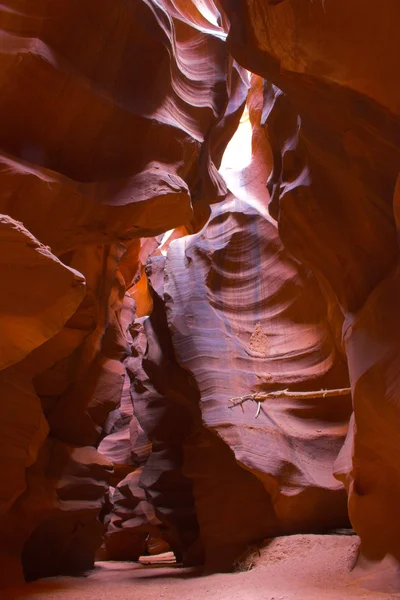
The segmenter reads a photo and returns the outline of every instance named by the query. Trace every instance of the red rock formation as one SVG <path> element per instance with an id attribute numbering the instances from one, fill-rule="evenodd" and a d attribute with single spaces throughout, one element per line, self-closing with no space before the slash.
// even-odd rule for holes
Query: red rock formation
<path id="1" fill-rule="evenodd" d="M 151 443 L 139 423 L 134 412 L 129 376 L 127 371 L 119 407 L 110 413 L 103 429 L 104 436 L 97 449 L 113 462 L 114 472 L 110 494 L 110 506 L 106 508 L 108 513 L 105 521 L 106 527 L 104 542 L 99 555 L 105 560 L 136 560 L 144 553 L 146 537 L 150 533 L 158 533 L 161 522 L 156 516 L 153 507 L 146 499 L 144 490 L 139 486 L 142 469 L 152 452 Z M 133 353 L 125 360 L 126 367 L 135 371 L 140 370 L 146 346 L 146 338 L 140 319 L 130 326 L 127 337 Z M 132 317 L 128 320 L 131 324 Z"/>
<path id="2" fill-rule="evenodd" d="M 361 537 L 364 556 L 377 561 L 389 554 L 399 561 L 397 407 L 398 193 L 393 200 L 400 162 L 399 88 L 395 76 L 398 3 L 381 0 L 378 13 L 360 0 L 315 2 L 244 0 L 6 0 L 0 8 L 2 99 L 0 113 L 0 214 L 1 291 L 0 388 L 5 399 L 0 410 L 0 507 L 0 584 L 89 568 L 105 534 L 100 554 L 105 558 L 134 559 L 147 550 L 170 546 L 186 563 L 204 560 L 210 568 L 227 569 L 247 544 L 277 532 L 318 531 L 347 524 L 345 485 L 351 522 Z M 305 391 L 346 387 L 349 369 L 354 413 L 343 449 L 350 411 L 348 397 L 276 399 L 264 404 L 256 421 L 254 405 L 229 409 L 229 398 L 259 391 Z M 224 153 L 249 97 L 237 144 Z M 265 79 L 251 77 L 251 91 L 245 68 Z"/>
<path id="3" fill-rule="evenodd" d="M 6 216 L 0 216 L 0 239 L 2 260 L 1 269 L 2 288 L 0 322 L 2 332 L 1 341 L 0 368 L 5 369 L 22 360 L 31 352 L 59 333 L 65 323 L 75 312 L 85 293 L 85 279 L 80 273 L 67 267 L 52 254 L 50 249 L 42 244 L 20 223 Z M 29 306 L 26 301 L 27 288 L 33 284 L 29 297 Z"/>
<path id="4" fill-rule="evenodd" d="M 388 554 L 400 559 L 397 511 L 399 496 L 397 482 L 397 433 L 400 415 L 396 407 L 397 381 L 395 373 L 398 348 L 395 341 L 396 321 L 393 310 L 398 295 L 396 280 L 398 252 L 393 194 L 400 166 L 399 141 L 400 87 L 393 74 L 397 60 L 397 27 L 400 6 L 392 0 L 385 0 L 378 5 L 344 1 L 304 3 L 288 0 L 280 3 L 244 0 L 239 3 L 223 0 L 231 25 L 229 44 L 235 58 L 243 65 L 267 79 L 264 114 L 273 148 L 274 168 L 270 183 L 273 194 L 271 211 L 279 220 L 279 231 L 286 248 L 300 261 L 310 266 L 321 283 L 334 311 L 338 333 L 343 324 L 343 344 L 347 354 L 353 395 L 354 426 L 337 466 L 338 475 L 348 485 L 350 518 L 361 538 L 364 555 L 375 560 Z"/>
<path id="5" fill-rule="evenodd" d="M 11 582 L 20 575 L 19 556 L 26 534 L 25 515 L 17 517 L 18 510 L 13 508 L 20 503 L 20 499 L 29 495 L 26 473 L 32 468 L 49 431 L 48 425 L 42 411 L 41 403 L 32 384 L 32 378 L 40 369 L 44 369 L 54 360 L 61 359 L 65 349 L 52 347 L 52 338 L 62 336 L 63 326 L 76 310 L 85 294 L 85 279 L 80 273 L 66 266 L 19 223 L 4 215 L 0 218 L 1 290 L 1 360 L 0 385 L 1 394 L 0 425 L 1 429 L 0 456 L 1 467 L 4 474 L 0 484 L 0 522 L 2 534 L 0 552 L 4 582 Z M 29 520 L 35 520 L 34 494 L 40 494 L 37 488 L 31 494 L 32 503 Z"/>
<path id="6" fill-rule="evenodd" d="M 213 217 L 199 235 L 172 241 L 168 251 L 168 278 L 164 289 L 164 258 L 154 255 L 147 264 L 146 273 L 153 286 L 150 318 L 144 320 L 147 342 L 142 368 L 135 361 L 131 367 L 135 413 L 153 443 L 153 451 L 144 467 L 140 480 L 163 523 L 177 523 L 175 540 L 185 552 L 189 550 L 181 533 L 190 534 L 189 522 L 183 518 L 190 505 L 190 497 L 179 482 L 183 482 L 181 471 L 191 480 L 201 538 L 205 548 L 206 563 L 213 568 L 227 568 L 248 543 L 279 531 L 323 530 L 348 523 L 344 488 L 333 479 L 333 465 L 343 441 L 349 416 L 349 398 L 339 397 L 323 400 L 276 402 L 265 411 L 269 422 L 254 421 L 255 411 L 247 407 L 244 417 L 229 410 L 228 399 L 235 395 L 262 389 L 280 389 L 288 386 L 304 390 L 341 387 L 347 384 L 346 363 L 336 348 L 329 324 L 327 306 L 315 279 L 285 252 L 280 242 L 275 222 L 267 217 L 260 201 L 263 179 L 269 158 L 265 131 L 261 126 L 260 80 L 254 79 L 250 102 L 250 116 L 254 129 L 253 155 L 249 166 L 237 173 L 224 171 L 244 200 L 231 197 L 213 210 Z M 180 363 L 195 376 L 192 380 L 178 364 L 169 339 L 171 332 Z M 168 310 L 169 330 L 164 315 L 163 296 Z M 136 515 L 131 501 L 128 514 Z"/>
<path id="7" fill-rule="evenodd" d="M 172 344 L 163 302 L 160 295 L 164 296 L 164 278 L 159 275 L 165 264 L 165 259 L 153 259 L 148 268 L 148 275 L 158 291 L 154 291 L 154 309 L 151 316 L 145 323 L 148 344 L 143 363 L 143 374 L 137 373 L 134 382 L 134 402 L 139 420 L 153 442 L 153 451 L 143 470 L 141 480 L 161 520 L 173 527 L 169 537 L 176 555 L 182 556 L 185 563 L 201 561 L 204 546 L 206 567 L 223 570 L 231 567 L 233 559 L 244 550 L 249 540 L 263 537 L 274 523 L 269 499 L 261 485 L 238 466 L 230 449 L 216 436 L 204 427 L 200 407 L 200 399 L 196 381 L 177 362 Z M 252 499 L 249 511 L 249 495 Z"/>
<path id="8" fill-rule="evenodd" d="M 22 220 L 33 233 L 53 247 L 57 254 L 83 243 L 103 243 L 162 232 L 205 215 L 203 188 L 209 196 L 208 201 L 224 192 L 224 185 L 212 162 L 214 130 L 217 125 L 219 141 L 227 142 L 236 125 L 222 121 L 231 92 L 227 80 L 229 56 L 220 27 L 204 29 L 195 22 L 171 17 L 158 3 L 148 0 L 137 2 L 80 2 L 76 0 L 28 3 L 9 0 L 2 10 L 2 72 L 12 70 L 13 76 L 3 88 L 0 139 L 3 151 L 1 178 L 3 192 L 0 204 L 0 210 Z M 34 201 L 27 206 L 25 199 L 28 194 L 40 198 L 40 219 Z M 235 69 L 233 88 L 239 83 Z"/>
<path id="9" fill-rule="evenodd" d="M 173 243 L 168 253 L 166 293 L 169 323 L 179 362 L 193 374 L 201 393 L 202 417 L 207 426 L 214 431 L 234 450 L 236 459 L 262 481 L 270 496 L 282 531 L 320 530 L 345 525 L 347 512 L 345 491 L 333 478 L 333 464 L 342 445 L 349 416 L 348 399 L 339 397 L 322 400 L 271 400 L 263 405 L 259 419 L 255 419 L 256 408 L 249 404 L 233 410 L 228 401 L 233 397 L 255 392 L 284 389 L 307 390 L 345 387 L 347 383 L 346 363 L 337 351 L 327 321 L 326 304 L 314 278 L 285 252 L 279 240 L 275 224 L 267 220 L 248 204 L 231 197 L 216 207 L 206 228 L 196 236 Z M 246 502 L 251 513 L 251 498 Z"/>
<path id="10" fill-rule="evenodd" d="M 2 324 L 1 384 L 5 395 L 15 399 L 2 408 L 2 422 L 6 427 L 1 456 L 10 474 L 4 483 L 0 546 L 4 576 L 1 585 L 22 577 L 21 556 L 27 578 L 90 567 L 103 530 L 98 518 L 105 515 L 104 502 L 109 482 L 117 486 L 118 477 L 128 473 L 125 444 L 110 451 L 111 463 L 94 450 L 110 427 L 109 414 L 126 407 L 126 372 L 122 362 L 131 352 L 128 328 L 134 318 L 132 301 L 124 294 L 143 272 L 138 237 L 157 235 L 178 225 L 194 230 L 208 218 L 208 205 L 225 193 L 225 184 L 215 168 L 243 109 L 247 86 L 242 71 L 230 58 L 220 26 L 206 27 L 188 15 L 185 19 L 153 0 L 102 2 L 7 0 L 0 9 L 2 94 L 1 111 L 0 212 L 11 216 L 1 221 L 2 257 L 14 256 L 3 263 L 5 286 L 1 294 Z M 46 543 L 48 559 L 40 566 L 36 559 Z M 52 448 L 63 448 L 63 457 Z"/>
<path id="11" fill-rule="evenodd" d="M 92 447 L 73 446 L 48 438 L 39 458 L 31 473 L 31 477 L 41 479 L 51 493 L 47 499 L 47 504 L 37 508 L 40 521 L 25 544 L 21 557 L 25 576 L 28 580 L 43 576 L 56 575 L 61 572 L 75 574 L 92 567 L 94 552 L 101 543 L 103 527 L 97 517 L 101 509 L 108 486 L 112 464 Z M 31 514 L 32 506 L 27 498 L 26 505 L 20 508 Z"/>

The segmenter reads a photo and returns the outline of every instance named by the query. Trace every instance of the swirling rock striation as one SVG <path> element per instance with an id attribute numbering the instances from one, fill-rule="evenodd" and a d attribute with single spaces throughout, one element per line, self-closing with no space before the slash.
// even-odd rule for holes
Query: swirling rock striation
<path id="1" fill-rule="evenodd" d="M 2 286 L 0 294 L 0 387 L 2 394 L 0 459 L 5 476 L 0 483 L 0 553 L 3 585 L 17 580 L 91 568 L 105 530 L 101 556 L 128 560 L 166 545 L 188 564 L 204 561 L 209 568 L 227 569 L 249 543 L 277 533 L 326 530 L 347 524 L 346 485 L 350 520 L 361 537 L 363 556 L 376 562 L 388 555 L 400 560 L 398 521 L 398 343 L 397 318 L 398 290 L 400 90 L 395 77 L 399 7 L 396 0 L 324 2 L 240 0 L 6 0 L 0 8 L 2 102 L 0 113 L 0 239 Z M 261 391 L 306 391 L 347 387 L 350 374 L 354 410 L 349 429 L 350 397 L 271 400 L 262 405 L 258 419 L 251 403 L 229 410 L 230 397 Z M 239 122 L 253 134 L 241 145 L 225 149 Z M 226 162 L 235 155 L 248 163 L 236 171 Z M 246 68 L 262 78 L 251 77 L 251 90 Z"/>
<path id="2" fill-rule="evenodd" d="M 5 398 L 14 398 L 2 407 L 2 420 L 8 432 L 0 452 L 9 475 L 0 495 L 3 507 L 0 552 L 4 566 L 1 585 L 26 577 L 75 572 L 91 566 L 103 531 L 108 487 L 116 488 L 136 464 L 126 443 L 129 418 L 127 375 L 124 361 L 133 351 L 128 329 L 135 317 L 132 299 L 124 294 L 144 272 L 139 237 L 156 236 L 179 225 L 192 232 L 208 219 L 209 203 L 223 197 L 227 189 L 215 166 L 243 110 L 248 85 L 244 71 L 230 59 L 224 32 L 218 23 L 206 26 L 189 13 L 180 19 L 170 5 L 151 0 L 43 1 L 7 0 L 0 8 L 2 103 L 0 113 L 0 212 L 10 216 L 1 218 L 2 267 L 5 277 L 0 302 L 2 310 L 1 384 Z M 120 410 L 122 433 L 110 423 Z M 94 450 L 100 443 L 110 461 Z M 46 545 L 47 561 L 37 562 Z"/>
<path id="3" fill-rule="evenodd" d="M 328 322 L 326 304 L 315 277 L 286 253 L 279 239 L 276 225 L 243 201 L 231 197 L 214 208 L 208 225 L 199 234 L 173 242 L 168 252 L 165 293 L 169 326 L 178 360 L 194 377 L 201 393 L 201 409 L 203 421 L 234 451 L 236 459 L 263 483 L 269 495 L 281 532 L 320 531 L 345 525 L 347 521 L 345 489 L 333 478 L 333 464 L 343 443 L 350 414 L 349 396 L 310 400 L 271 400 L 263 404 L 259 418 L 255 418 L 255 407 L 248 404 L 232 410 L 229 401 L 232 397 L 259 391 L 272 391 L 281 389 L 314 390 L 343 387 L 348 383 L 346 363 L 337 350 Z M 277 528 L 273 519 L 270 528 Z"/>
<path id="4" fill-rule="evenodd" d="M 400 87 L 393 76 L 397 63 L 397 26 L 399 18 L 399 4 L 391 0 L 366 5 L 360 0 L 350 3 L 344 1 L 304 3 L 288 0 L 278 3 L 245 0 L 239 4 L 226 0 L 221 0 L 230 21 L 229 43 L 232 53 L 239 62 L 266 79 L 264 115 L 273 148 L 274 168 L 270 182 L 272 194 L 271 212 L 279 220 L 279 231 L 285 247 L 299 260 L 310 267 L 321 283 L 334 311 L 337 332 L 343 327 L 343 346 L 347 353 L 353 399 L 354 417 L 349 437 L 337 464 L 337 475 L 348 486 L 350 518 L 361 538 L 363 556 L 376 561 L 388 555 L 400 560 L 396 505 L 399 501 L 397 481 L 398 445 L 396 431 L 400 415 L 393 400 L 398 386 L 394 366 L 398 349 L 394 340 L 397 321 L 392 308 L 398 294 L 396 281 L 398 266 L 397 206 L 395 188 L 400 168 Z"/>
<path id="5" fill-rule="evenodd" d="M 84 243 L 104 243 L 160 233 L 175 226 L 206 219 L 205 191 L 209 202 L 227 191 L 213 164 L 215 142 L 227 143 L 235 127 L 225 116 L 230 97 L 234 98 L 230 113 L 240 115 L 246 93 L 237 98 L 236 89 L 246 90 L 246 84 L 229 57 L 223 30 L 219 27 L 204 28 L 188 18 L 178 20 L 154 0 L 100 2 L 69 0 L 29 3 L 10 0 L 3 5 L 1 14 L 2 44 L 0 71 L 4 80 L 0 144 L 2 148 L 0 211 L 22 220 L 31 231 L 59 254 Z M 38 200 L 26 205 L 27 194 Z"/>

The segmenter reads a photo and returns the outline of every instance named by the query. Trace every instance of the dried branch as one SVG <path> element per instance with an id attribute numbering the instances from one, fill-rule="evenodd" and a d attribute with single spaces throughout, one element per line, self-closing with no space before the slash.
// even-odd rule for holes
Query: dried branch
<path id="1" fill-rule="evenodd" d="M 239 406 L 243 406 L 244 402 L 251 401 L 257 402 L 258 406 L 255 418 L 258 418 L 261 410 L 261 402 L 270 399 L 276 399 L 280 398 L 291 399 L 299 399 L 297 400 L 322 398 L 346 395 L 351 394 L 351 388 L 340 388 L 338 389 L 332 389 L 318 390 L 306 392 L 296 391 L 289 391 L 288 389 L 275 391 L 266 393 L 262 392 L 255 393 L 233 398 L 229 400 L 233 405 L 228 408 L 233 408 Z"/>

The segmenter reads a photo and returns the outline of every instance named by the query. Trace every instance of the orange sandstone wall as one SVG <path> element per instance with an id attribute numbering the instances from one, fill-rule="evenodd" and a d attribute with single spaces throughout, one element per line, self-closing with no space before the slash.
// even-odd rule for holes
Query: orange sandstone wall
<path id="1" fill-rule="evenodd" d="M 398 480 L 398 254 L 399 88 L 396 76 L 398 4 L 396 0 L 301 2 L 297 0 L 7 0 L 0 6 L 0 259 L 0 391 L 0 541 L 1 585 L 58 573 L 77 573 L 92 566 L 95 558 L 134 559 L 145 550 L 145 539 L 150 532 L 154 549 L 170 546 L 185 564 L 206 563 L 211 569 L 228 569 L 248 544 L 278 533 L 323 531 L 352 524 L 360 536 L 365 557 L 379 560 L 389 553 L 399 561 Z M 338 389 L 351 385 L 352 394 L 320 399 L 274 399 L 265 403 L 256 420 L 254 404 L 229 410 L 231 397 L 261 391 Z M 240 123 L 235 145 L 223 152 Z"/>
<path id="2" fill-rule="evenodd" d="M 0 8 L 0 74 L 2 85 L 0 112 L 0 214 L 0 240 L 2 272 L 0 382 L 2 401 L 0 424 L 1 434 L 0 552 L 2 584 L 44 575 L 79 571 L 92 565 L 95 551 L 101 544 L 107 492 L 140 464 L 130 456 L 116 456 L 119 440 L 95 450 L 105 436 L 114 432 L 111 420 L 117 411 L 132 413 L 129 379 L 124 360 L 132 354 L 133 342 L 129 330 L 135 318 L 135 302 L 126 292 L 144 272 L 139 238 L 155 236 L 178 225 L 194 231 L 208 218 L 209 204 L 225 193 L 225 184 L 215 168 L 243 109 L 247 91 L 244 72 L 231 60 L 220 25 L 183 15 L 153 0 L 126 1 L 58 0 L 51 1 L 7 0 Z"/>

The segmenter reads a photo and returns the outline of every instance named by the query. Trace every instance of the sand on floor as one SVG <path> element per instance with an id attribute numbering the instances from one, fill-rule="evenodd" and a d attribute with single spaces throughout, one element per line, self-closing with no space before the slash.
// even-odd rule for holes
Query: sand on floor
<path id="1" fill-rule="evenodd" d="M 5 600 L 205 600 L 393 600 L 400 599 L 400 595 L 391 590 L 384 592 L 365 589 L 364 585 L 368 583 L 368 575 L 355 576 L 351 571 L 357 555 L 359 541 L 356 536 L 330 535 L 293 535 L 279 538 L 266 542 L 260 553 L 255 551 L 250 560 L 244 561 L 242 566 L 245 570 L 250 562 L 254 565 L 251 570 L 228 574 L 203 575 L 199 570 L 172 567 L 150 568 L 134 563 L 101 562 L 96 564 L 96 568 L 83 577 L 55 577 L 35 582 L 14 590 L 0 591 L 0 599 Z"/>

